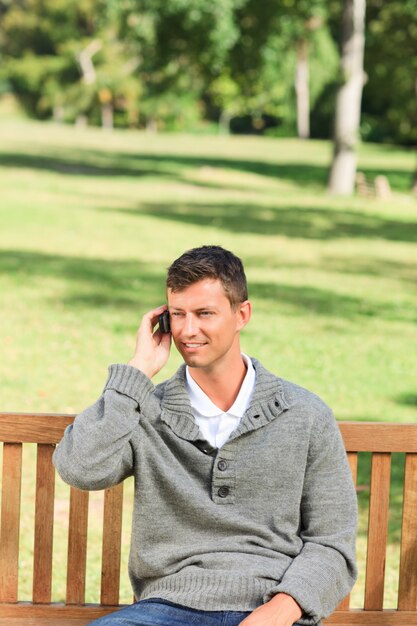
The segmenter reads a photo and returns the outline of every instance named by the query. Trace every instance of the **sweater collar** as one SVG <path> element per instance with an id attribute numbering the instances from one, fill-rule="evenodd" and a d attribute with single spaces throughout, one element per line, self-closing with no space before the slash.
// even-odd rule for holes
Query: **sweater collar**
<path id="1" fill-rule="evenodd" d="M 251 358 L 256 374 L 256 382 L 249 407 L 245 412 L 239 426 L 232 434 L 229 441 L 245 433 L 262 427 L 277 417 L 284 411 L 288 409 L 289 405 L 285 397 L 281 379 L 277 377 L 262 366 L 260 362 L 253 358 Z M 171 378 L 166 381 L 161 400 L 161 418 L 179 437 L 191 441 L 201 440 L 201 434 L 193 415 L 192 409 L 186 388 L 185 375 L 186 367 L 184 363 Z"/>

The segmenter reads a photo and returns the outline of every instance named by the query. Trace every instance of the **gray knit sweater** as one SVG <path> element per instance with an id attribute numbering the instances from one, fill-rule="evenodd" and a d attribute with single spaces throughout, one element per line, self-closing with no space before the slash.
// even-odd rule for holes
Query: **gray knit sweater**
<path id="1" fill-rule="evenodd" d="M 250 405 L 239 425 L 222 448 L 216 450 L 204 441 L 194 420 L 184 383 L 185 365 L 172 378 L 156 387 L 138 370 L 127 365 L 112 365 L 102 396 L 69 426 L 54 455 L 54 462 L 63 480 L 81 489 L 96 490 L 115 485 L 131 474 L 135 479 L 135 501 L 129 571 L 136 598 L 159 597 L 200 610 L 252 610 L 279 592 L 285 592 L 295 598 L 305 612 L 300 623 L 312 624 L 331 613 L 351 588 L 356 578 L 355 541 L 357 514 L 355 493 L 340 432 L 329 408 L 316 396 L 305 389 L 276 377 L 255 360 L 256 382 Z"/>

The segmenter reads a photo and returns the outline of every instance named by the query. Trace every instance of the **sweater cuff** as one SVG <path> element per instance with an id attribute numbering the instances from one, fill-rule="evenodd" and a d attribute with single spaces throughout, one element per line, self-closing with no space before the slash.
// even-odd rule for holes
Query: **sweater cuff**
<path id="1" fill-rule="evenodd" d="M 142 372 L 135 367 L 125 364 L 113 364 L 109 366 L 109 374 L 103 391 L 111 389 L 129 397 L 139 403 L 143 403 L 146 398 L 154 392 L 154 386 L 150 379 Z"/>

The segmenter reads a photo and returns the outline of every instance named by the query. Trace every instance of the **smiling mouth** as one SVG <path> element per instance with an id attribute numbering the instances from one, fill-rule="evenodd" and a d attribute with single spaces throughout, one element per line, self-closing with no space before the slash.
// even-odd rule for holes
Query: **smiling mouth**
<path id="1" fill-rule="evenodd" d="M 203 343 L 187 343 L 183 342 L 183 346 L 188 349 L 196 349 L 204 346 L 205 345 L 207 344 Z"/>

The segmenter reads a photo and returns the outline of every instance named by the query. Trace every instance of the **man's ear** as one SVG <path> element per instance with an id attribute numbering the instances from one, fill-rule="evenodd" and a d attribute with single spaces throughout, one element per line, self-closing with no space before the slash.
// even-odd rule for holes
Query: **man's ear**
<path id="1" fill-rule="evenodd" d="M 252 311 L 251 301 L 247 300 L 239 304 L 236 312 L 238 317 L 238 325 L 237 330 L 242 330 L 250 320 Z"/>

